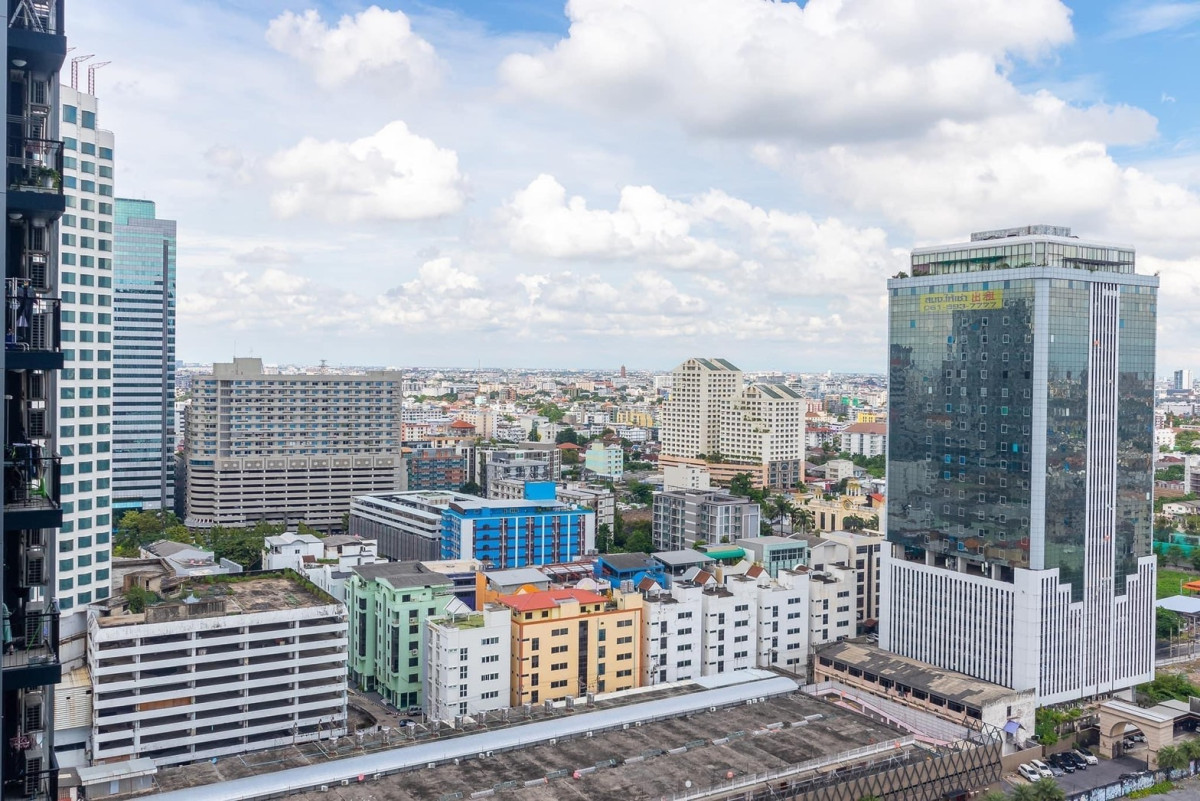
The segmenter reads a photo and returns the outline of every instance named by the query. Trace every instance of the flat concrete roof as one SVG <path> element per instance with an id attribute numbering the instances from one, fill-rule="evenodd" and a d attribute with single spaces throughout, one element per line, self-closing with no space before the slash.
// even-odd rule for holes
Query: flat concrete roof
<path id="1" fill-rule="evenodd" d="M 736 776 L 763 772 L 903 736 L 900 732 L 853 713 L 801 695 L 772 697 L 767 703 L 752 704 L 652 722 L 622 730 L 597 733 L 593 738 L 577 738 L 500 753 L 494 756 L 384 777 L 370 788 L 374 797 L 397 801 L 426 801 L 461 792 L 464 799 L 479 791 L 515 782 L 522 801 L 556 801 L 568 797 L 582 801 L 609 801 L 614 798 L 648 801 L 684 791 L 688 780 L 698 787 L 725 780 L 730 771 Z M 328 793 L 310 792 L 297 797 L 303 801 L 362 799 L 364 787 L 332 787 Z M 526 788 L 523 783 L 565 771 L 564 776 Z M 574 770 L 597 768 L 574 780 Z M 780 728 L 755 736 L 769 725 L 782 723 Z M 729 742 L 714 746 L 711 740 L 729 736 Z M 799 728 L 790 724 L 820 715 Z M 689 746 L 684 752 L 666 753 Z"/>
<path id="2" fill-rule="evenodd" d="M 820 660 L 831 659 L 891 681 L 969 706 L 981 709 L 990 704 L 1004 701 L 1021 692 L 998 685 L 972 678 L 964 674 L 940 669 L 928 664 L 884 651 L 874 646 L 851 642 L 842 642 L 819 648 L 814 657 Z"/>
<path id="3" fill-rule="evenodd" d="M 716 560 L 707 554 L 693 549 L 680 550 L 657 552 L 652 553 L 651 557 L 661 562 L 665 565 L 673 567 L 682 567 L 707 564 Z"/>
<path id="4" fill-rule="evenodd" d="M 242 573 L 217 576 L 208 581 L 206 577 L 193 577 L 180 582 L 178 596 L 150 606 L 147 610 L 187 603 L 183 599 L 193 597 L 201 602 L 219 600 L 224 602 L 224 612 L 201 615 L 207 617 L 257 613 L 329 605 L 337 602 L 322 592 L 317 594 L 301 585 L 292 575 L 277 573 L 253 574 Z M 149 616 L 145 613 L 97 617 L 98 625 L 105 628 L 146 623 Z"/>

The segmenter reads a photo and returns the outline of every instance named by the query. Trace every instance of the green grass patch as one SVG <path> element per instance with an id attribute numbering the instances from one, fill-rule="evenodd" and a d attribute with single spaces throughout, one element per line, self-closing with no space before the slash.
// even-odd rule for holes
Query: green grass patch
<path id="1" fill-rule="evenodd" d="M 1160 599 L 1181 594 L 1181 583 L 1200 579 L 1200 575 L 1194 572 L 1160 568 L 1157 575 L 1157 598 Z"/>
<path id="2" fill-rule="evenodd" d="M 1128 797 L 1132 799 L 1149 797 L 1155 795 L 1169 792 L 1176 787 L 1171 781 L 1162 781 L 1148 788 L 1132 791 Z"/>

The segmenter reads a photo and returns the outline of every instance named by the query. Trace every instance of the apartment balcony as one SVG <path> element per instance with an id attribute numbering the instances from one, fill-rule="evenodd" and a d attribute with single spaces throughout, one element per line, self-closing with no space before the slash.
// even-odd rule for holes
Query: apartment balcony
<path id="1" fill-rule="evenodd" d="M 64 23 L 64 12 L 65 0 L 7 0 L 8 37 L 8 57 L 13 66 L 18 66 L 17 62 L 26 62 L 18 67 L 37 73 L 56 73 L 61 67 L 67 51 Z"/>
<path id="2" fill-rule="evenodd" d="M 58 219 L 66 208 L 62 185 L 62 142 L 58 140 L 25 138 L 11 140 L 8 147 L 7 160 L 8 192 L 7 209 L 11 222 L 22 219 L 11 215 L 18 214 L 28 215 L 29 219 L 48 220 Z"/>
<path id="3" fill-rule="evenodd" d="M 59 299 L 38 294 L 30 284 L 14 277 L 5 280 L 5 344 L 7 369 L 41 370 L 45 371 L 62 369 L 64 358 L 61 348 L 61 327 L 60 323 L 61 303 Z"/>
<path id="4" fill-rule="evenodd" d="M 60 504 L 60 456 L 47 454 L 42 446 L 27 442 L 19 442 L 6 445 L 4 453 L 4 531 L 36 529 L 58 529 L 62 522 L 62 512 Z"/>
<path id="5" fill-rule="evenodd" d="M 59 625 L 59 612 L 26 611 L 13 612 L 4 622 L 3 684 L 6 690 L 25 689 L 55 684 L 61 680 L 61 667 L 57 653 Z"/>

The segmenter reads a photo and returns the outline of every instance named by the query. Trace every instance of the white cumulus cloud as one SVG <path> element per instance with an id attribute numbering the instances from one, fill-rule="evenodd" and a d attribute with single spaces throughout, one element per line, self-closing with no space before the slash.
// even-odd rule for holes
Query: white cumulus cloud
<path id="1" fill-rule="evenodd" d="M 572 0 L 566 7 L 571 23 L 569 35 L 544 52 L 513 54 L 501 64 L 501 78 L 518 93 L 580 105 L 643 114 L 661 110 L 677 118 L 689 130 L 719 135 L 792 136 L 813 140 L 894 138 L 917 132 L 939 118 L 979 119 L 1023 101 L 1005 74 L 1010 57 L 1036 57 L 1071 40 L 1070 12 L 1060 0 L 922 0 L 913 3 L 894 0 L 809 0 L 807 4 L 736 0 Z"/>
<path id="2" fill-rule="evenodd" d="M 287 11 L 269 23 L 265 38 L 273 48 L 308 66 L 319 84 L 328 88 L 336 87 L 363 73 L 383 73 L 410 86 L 422 86 L 438 76 L 438 61 L 433 45 L 413 32 L 409 18 L 401 11 L 392 11 L 371 6 L 353 16 L 342 16 L 336 28 L 330 28 L 316 10 L 307 10 L 301 14 Z"/>
<path id="3" fill-rule="evenodd" d="M 465 202 L 464 176 L 459 171 L 457 154 L 411 132 L 403 121 L 394 121 L 375 134 L 350 142 L 304 139 L 292 148 L 276 154 L 267 164 L 268 175 L 285 185 L 271 196 L 272 207 L 278 216 L 286 218 L 303 214 L 315 215 L 330 221 L 386 220 L 414 220 L 443 216 L 460 210 Z"/>

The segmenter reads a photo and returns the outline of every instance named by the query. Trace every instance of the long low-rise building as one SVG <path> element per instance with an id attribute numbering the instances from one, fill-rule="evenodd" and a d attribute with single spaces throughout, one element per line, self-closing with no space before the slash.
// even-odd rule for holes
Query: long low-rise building
<path id="1" fill-rule="evenodd" d="M 378 554 L 392 560 L 428 561 L 441 559 L 442 514 L 452 502 L 478 500 L 477 497 L 453 491 L 413 491 L 409 492 L 392 492 L 358 496 L 352 499 L 349 522 L 349 534 L 378 541 Z"/>
<path id="2" fill-rule="evenodd" d="M 172 598 L 157 603 L 153 594 L 142 612 L 129 605 L 130 592 L 109 602 L 106 615 L 93 607 L 88 616 L 88 661 L 94 687 L 91 741 L 94 764 L 144 757 L 161 766 L 340 736 L 346 733 L 347 632 L 345 606 L 290 571 L 187 579 Z"/>

